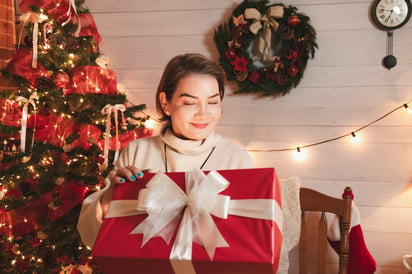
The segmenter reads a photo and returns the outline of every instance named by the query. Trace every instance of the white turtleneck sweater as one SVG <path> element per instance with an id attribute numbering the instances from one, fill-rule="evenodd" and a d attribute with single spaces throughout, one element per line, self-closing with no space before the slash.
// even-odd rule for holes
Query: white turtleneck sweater
<path id="1" fill-rule="evenodd" d="M 202 141 L 185 140 L 177 137 L 167 127 L 162 130 L 161 135 L 151 137 L 138 139 L 130 142 L 120 155 L 116 167 L 134 166 L 142 170 L 148 169 L 152 172 L 162 171 L 166 172 L 181 172 L 190 171 L 196 168 L 201 168 L 204 170 L 215 170 L 234 169 L 253 168 L 253 164 L 249 155 L 239 147 L 217 134 L 212 134 L 206 139 Z M 77 227 L 83 242 L 92 249 L 103 220 L 102 214 L 101 199 L 111 184 L 110 178 L 106 178 L 105 182 L 106 186 L 101 190 L 94 193 L 85 199 L 82 206 Z"/>

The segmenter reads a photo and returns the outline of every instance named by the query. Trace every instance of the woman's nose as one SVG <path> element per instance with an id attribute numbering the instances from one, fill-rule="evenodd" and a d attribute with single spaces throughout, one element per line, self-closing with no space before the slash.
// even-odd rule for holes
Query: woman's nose
<path id="1" fill-rule="evenodd" d="M 202 116 L 208 115 L 209 113 L 209 109 L 207 104 L 199 104 L 198 108 L 197 109 L 197 115 Z"/>

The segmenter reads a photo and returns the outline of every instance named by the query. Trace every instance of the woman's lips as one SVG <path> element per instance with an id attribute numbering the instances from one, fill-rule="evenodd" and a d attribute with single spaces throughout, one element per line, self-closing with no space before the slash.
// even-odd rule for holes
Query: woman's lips
<path id="1" fill-rule="evenodd" d="M 203 129 L 207 127 L 208 125 L 208 123 L 192 123 L 193 126 L 199 129 Z"/>

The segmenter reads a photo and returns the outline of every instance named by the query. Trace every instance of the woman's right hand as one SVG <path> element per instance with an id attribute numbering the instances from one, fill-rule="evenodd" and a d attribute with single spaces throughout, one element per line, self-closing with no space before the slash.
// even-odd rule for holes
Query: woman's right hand
<path id="1" fill-rule="evenodd" d="M 107 212 L 114 190 L 116 184 L 122 184 L 126 182 L 134 182 L 138 179 L 142 178 L 144 174 L 143 171 L 138 168 L 131 166 L 127 166 L 125 167 L 119 168 L 116 170 L 112 170 L 109 175 L 110 181 L 111 183 L 109 187 L 103 195 L 102 199 L 101 200 L 102 212 L 103 218 Z"/>
<path id="2" fill-rule="evenodd" d="M 144 174 L 143 171 L 138 168 L 131 166 L 125 166 L 127 167 L 118 168 L 116 172 L 113 177 L 112 181 L 116 184 L 121 184 L 127 182 L 133 182 L 143 177 Z"/>

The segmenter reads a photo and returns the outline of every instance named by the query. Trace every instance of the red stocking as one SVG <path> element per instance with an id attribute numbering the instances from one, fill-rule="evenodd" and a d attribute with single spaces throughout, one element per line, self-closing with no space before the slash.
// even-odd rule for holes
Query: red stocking
<path id="1" fill-rule="evenodd" d="M 362 229 L 360 223 L 360 217 L 359 210 L 353 202 L 352 205 L 352 209 L 351 226 L 349 234 L 349 255 L 348 270 L 348 274 L 370 274 L 376 272 L 376 263 L 374 259 L 370 253 L 366 245 L 364 238 Z M 339 222 L 339 218 L 334 218 L 329 229 L 328 234 L 329 242 L 332 248 L 339 254 L 339 241 L 340 237 Z"/>

